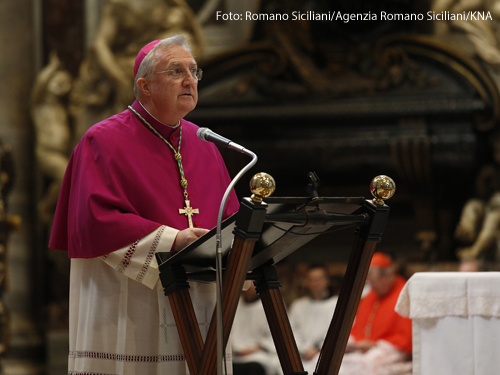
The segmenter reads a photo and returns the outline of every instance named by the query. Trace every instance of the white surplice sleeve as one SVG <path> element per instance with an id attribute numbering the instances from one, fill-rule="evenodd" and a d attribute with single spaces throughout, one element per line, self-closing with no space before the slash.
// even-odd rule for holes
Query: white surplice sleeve
<path id="1" fill-rule="evenodd" d="M 129 245 L 100 257 L 100 259 L 120 273 L 134 280 L 143 284 L 153 290 L 159 279 L 159 275 L 158 264 L 155 257 L 155 253 L 161 251 L 170 251 L 174 243 L 176 236 L 179 231 L 173 228 L 165 226 L 160 227 Z"/>

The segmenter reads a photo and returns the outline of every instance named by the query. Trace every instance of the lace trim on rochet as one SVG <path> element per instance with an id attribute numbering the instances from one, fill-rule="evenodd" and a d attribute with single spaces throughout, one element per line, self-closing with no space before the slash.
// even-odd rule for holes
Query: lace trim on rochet
<path id="1" fill-rule="evenodd" d="M 148 269 L 153 258 L 157 248 L 160 242 L 161 237 L 165 229 L 165 226 L 161 226 L 157 232 L 157 233 L 149 251 L 145 261 L 136 279 L 136 281 L 141 282 L 144 278 Z"/>
<path id="2" fill-rule="evenodd" d="M 140 239 L 139 239 L 132 244 L 127 251 L 121 263 L 116 269 L 119 273 L 123 274 L 128 267 L 129 267 L 131 263 L 131 259 L 135 251 L 137 246 L 140 241 Z"/>
<path id="3" fill-rule="evenodd" d="M 126 362 L 149 362 L 156 363 L 161 362 L 182 361 L 186 360 L 184 355 L 153 355 L 149 356 L 108 353 L 88 351 L 70 351 L 69 354 L 69 358 L 84 358 L 101 359 L 117 361 Z"/>

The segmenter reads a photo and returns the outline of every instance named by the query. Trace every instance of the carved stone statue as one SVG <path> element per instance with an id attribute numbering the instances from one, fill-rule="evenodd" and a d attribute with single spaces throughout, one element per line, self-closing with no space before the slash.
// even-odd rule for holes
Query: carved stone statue
<path id="1" fill-rule="evenodd" d="M 500 235 L 500 134 L 497 132 L 491 139 L 493 146 L 495 163 L 484 166 L 481 170 L 477 178 L 476 186 L 477 196 L 467 201 L 462 210 L 461 216 L 455 232 L 455 238 L 463 243 L 470 244 L 470 246 L 458 249 L 457 256 L 462 260 L 471 260 L 489 257 L 500 261 L 499 243 Z"/>
<path id="2" fill-rule="evenodd" d="M 500 2 L 493 0 L 434 0 L 432 10 L 436 13 L 441 13 L 447 11 L 453 14 L 466 14 L 469 18 L 465 20 L 443 20 L 434 22 L 434 33 L 436 37 L 449 43 L 461 53 L 470 58 L 479 58 L 500 87 L 500 30 L 498 22 L 500 18 Z M 476 196 L 466 202 L 462 210 L 460 219 L 455 231 L 455 238 L 460 242 L 468 246 L 457 249 L 457 255 L 461 261 L 467 261 L 487 258 L 500 260 L 500 254 L 497 254 L 500 224 L 500 138 L 497 133 L 490 138 L 494 151 L 494 161 L 490 164 L 483 166 L 477 178 L 476 185 Z M 479 12 L 481 17 L 477 16 L 475 12 Z"/>
<path id="3" fill-rule="evenodd" d="M 38 164 L 42 173 L 51 181 L 46 193 L 39 203 L 39 215 L 44 223 L 51 223 L 61 185 L 69 158 L 69 150 L 71 135 L 71 131 L 69 123 L 69 115 L 65 103 L 65 98 L 71 89 L 72 81 L 71 75 L 61 68 L 61 63 L 55 52 L 52 52 L 47 66 L 38 75 L 32 90 L 31 103 L 31 112 L 36 131 L 36 153 Z"/>
<path id="4" fill-rule="evenodd" d="M 89 49 L 85 58 L 80 67 L 79 77 L 71 94 L 71 112 L 75 122 L 75 143 L 79 141 L 84 132 L 93 124 L 116 113 L 123 111 L 133 100 L 133 64 L 138 51 L 146 44 L 152 40 L 165 38 L 175 34 L 182 34 L 187 35 L 195 57 L 201 53 L 203 43 L 202 32 L 194 14 L 191 9 L 184 0 L 108 0 L 103 4 L 101 20 L 95 40 Z"/>
<path id="5" fill-rule="evenodd" d="M 434 21 L 434 30 L 436 36 L 445 38 L 451 34 L 462 35 L 471 43 L 453 43 L 454 47 L 460 49 L 463 53 L 468 54 L 473 53 L 489 64 L 500 68 L 500 38 L 498 21 L 500 20 L 500 2 L 493 0 L 435 0 L 432 6 L 432 10 L 437 13 L 448 11 L 453 14 L 462 14 L 470 12 L 479 12 L 485 16 L 490 15 L 491 19 L 475 16 L 469 15 L 469 19 L 465 20 Z"/>

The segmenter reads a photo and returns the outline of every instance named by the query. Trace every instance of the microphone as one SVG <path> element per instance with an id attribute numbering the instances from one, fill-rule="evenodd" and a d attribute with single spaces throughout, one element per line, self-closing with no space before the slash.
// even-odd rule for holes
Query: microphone
<path id="1" fill-rule="evenodd" d="M 252 156 L 251 152 L 242 146 L 216 133 L 205 127 L 197 129 L 197 135 L 200 139 L 204 141 L 211 142 L 219 146 L 229 148 L 244 154 Z"/>
<path id="2" fill-rule="evenodd" d="M 231 191 L 237 182 L 257 161 L 257 155 L 251 151 L 238 144 L 237 144 L 226 138 L 221 136 L 205 127 L 197 129 L 197 135 L 201 140 L 214 143 L 219 146 L 229 148 L 252 157 L 252 161 L 243 168 L 233 179 L 227 188 L 222 199 L 219 209 L 216 232 L 216 284 L 217 340 L 217 375 L 222 375 L 222 370 L 224 353 L 223 346 L 223 327 L 224 323 L 222 307 L 222 238 L 221 234 L 222 228 L 222 219 L 227 200 Z"/>

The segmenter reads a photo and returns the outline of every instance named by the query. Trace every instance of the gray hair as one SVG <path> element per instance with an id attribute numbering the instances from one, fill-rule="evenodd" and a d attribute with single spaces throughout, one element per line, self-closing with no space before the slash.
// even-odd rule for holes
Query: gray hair
<path id="1" fill-rule="evenodd" d="M 191 49 L 188 43 L 188 40 L 186 36 L 181 34 L 179 34 L 166 38 L 162 40 L 145 56 L 138 69 L 136 76 L 134 80 L 134 93 L 137 100 L 141 93 L 136 81 L 140 78 L 144 78 L 154 73 L 157 65 L 161 60 L 162 54 L 168 49 L 174 46 L 180 46 L 191 52 Z"/>

